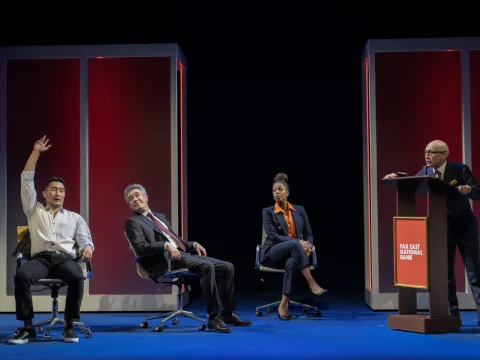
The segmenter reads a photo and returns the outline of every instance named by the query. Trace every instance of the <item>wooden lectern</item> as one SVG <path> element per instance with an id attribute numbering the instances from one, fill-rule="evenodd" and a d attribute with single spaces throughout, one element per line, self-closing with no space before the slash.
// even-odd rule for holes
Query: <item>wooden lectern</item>
<path id="1" fill-rule="evenodd" d="M 459 331 L 461 324 L 460 316 L 449 316 L 448 290 L 447 247 L 447 212 L 446 203 L 447 195 L 451 192 L 455 192 L 458 197 L 458 191 L 452 186 L 433 176 L 406 176 L 382 181 L 395 188 L 397 192 L 397 215 L 394 219 L 394 262 L 395 284 L 398 288 L 398 314 L 388 316 L 388 327 L 393 329 L 421 333 L 442 333 Z M 429 293 L 429 314 L 417 314 L 417 288 L 427 289 Z M 415 201 L 417 196 L 427 196 L 428 216 L 420 218 L 415 217 Z M 423 221 L 424 226 L 423 239 L 418 224 Z M 407 244 L 398 244 L 396 236 L 403 238 Z M 411 245 L 412 240 L 419 244 L 424 241 L 425 246 L 422 250 L 418 244 Z M 398 261 L 400 256 L 407 261 Z M 416 229 L 411 229 L 409 225 L 415 225 Z M 400 254 L 418 254 L 412 255 L 396 255 Z M 414 223 L 413 220 L 421 220 Z M 411 248 L 420 250 L 409 250 Z"/>

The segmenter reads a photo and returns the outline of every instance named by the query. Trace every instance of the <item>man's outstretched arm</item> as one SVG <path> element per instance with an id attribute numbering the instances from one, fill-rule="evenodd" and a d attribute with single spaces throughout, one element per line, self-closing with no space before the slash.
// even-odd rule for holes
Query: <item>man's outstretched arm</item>
<path id="1" fill-rule="evenodd" d="M 24 170 L 21 175 L 21 196 L 22 206 L 25 214 L 29 218 L 33 215 L 34 211 L 37 201 L 37 194 L 35 190 L 34 181 L 34 176 L 35 172 L 36 164 L 41 153 L 48 150 L 52 145 L 48 145 L 49 140 L 45 136 L 35 142 L 32 152 L 27 161 L 25 165 Z"/>
<path id="2" fill-rule="evenodd" d="M 36 165 L 41 153 L 47 151 L 51 146 L 52 145 L 48 145 L 49 139 L 45 136 L 35 142 L 32 152 L 29 157 L 25 165 L 24 170 L 25 171 L 35 171 Z"/>

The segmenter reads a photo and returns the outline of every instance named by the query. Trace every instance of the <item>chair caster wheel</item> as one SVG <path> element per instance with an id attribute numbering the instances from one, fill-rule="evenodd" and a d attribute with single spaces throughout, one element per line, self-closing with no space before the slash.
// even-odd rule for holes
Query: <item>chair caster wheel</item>
<path id="1" fill-rule="evenodd" d="M 155 329 L 156 332 L 162 332 L 164 330 L 164 326 L 162 325 L 158 325 L 160 326 L 156 326 Z"/>
<path id="2" fill-rule="evenodd" d="M 92 336 L 92 332 L 89 330 L 85 332 L 85 336 L 88 338 L 91 338 Z"/>
<path id="3" fill-rule="evenodd" d="M 140 328 L 148 328 L 148 322 L 144 321 L 146 322 L 143 322 L 140 324 Z"/>
<path id="4" fill-rule="evenodd" d="M 178 325 L 179 321 L 179 319 L 178 318 L 174 318 L 172 321 L 172 325 Z"/>
<path id="5" fill-rule="evenodd" d="M 37 334 L 41 334 L 44 333 L 44 328 L 43 327 L 39 327 L 37 330 Z"/>
<path id="6" fill-rule="evenodd" d="M 261 317 L 263 315 L 261 311 L 256 311 L 255 315 L 258 317 Z"/>
<path id="7" fill-rule="evenodd" d="M 51 335 L 48 333 L 47 332 L 44 336 L 45 341 L 46 340 L 50 340 L 51 339 Z"/>
<path id="8" fill-rule="evenodd" d="M 315 311 L 314 316 L 319 317 L 323 316 L 322 315 L 322 312 L 320 310 L 316 310 L 318 311 Z"/>
<path id="9" fill-rule="evenodd" d="M 268 313 L 273 313 L 274 311 L 275 310 L 271 307 L 270 306 L 267 310 Z"/>
<path id="10" fill-rule="evenodd" d="M 206 326 L 207 325 L 203 324 L 201 325 L 200 325 L 198 329 L 200 330 L 198 331 L 205 331 L 206 330 Z"/>
<path id="11" fill-rule="evenodd" d="M 308 307 L 302 307 L 302 312 L 304 313 L 308 313 L 309 309 Z"/>

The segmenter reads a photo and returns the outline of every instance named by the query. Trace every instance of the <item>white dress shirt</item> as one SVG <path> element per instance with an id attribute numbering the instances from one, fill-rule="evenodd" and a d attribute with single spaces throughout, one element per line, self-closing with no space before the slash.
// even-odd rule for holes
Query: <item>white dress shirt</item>
<path id="1" fill-rule="evenodd" d="M 436 171 L 439 171 L 441 175 L 440 174 L 440 179 L 444 179 L 445 170 L 447 162 L 445 162 L 445 163 L 441 165 L 437 170 L 436 168 Z M 435 169 L 433 170 L 435 171 Z"/>
<path id="2" fill-rule="evenodd" d="M 74 212 L 68 211 L 62 207 L 55 216 L 49 206 L 45 206 L 37 201 L 37 195 L 34 184 L 34 171 L 23 171 L 21 175 L 21 199 L 24 212 L 27 217 L 31 240 L 31 256 L 44 251 L 57 251 L 67 253 L 74 259 L 77 257 L 75 246 L 77 243 L 80 253 L 85 245 L 89 245 L 93 247 L 92 237 L 88 226 L 83 218 L 78 214 Z"/>

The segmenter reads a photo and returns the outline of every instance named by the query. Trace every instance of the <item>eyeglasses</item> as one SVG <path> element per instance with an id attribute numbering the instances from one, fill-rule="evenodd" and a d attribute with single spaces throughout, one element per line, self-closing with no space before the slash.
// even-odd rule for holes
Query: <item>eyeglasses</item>
<path id="1" fill-rule="evenodd" d="M 425 153 L 423 154 L 430 156 L 437 154 L 447 153 L 445 152 L 447 151 L 435 151 L 427 150 L 423 152 Z"/>

